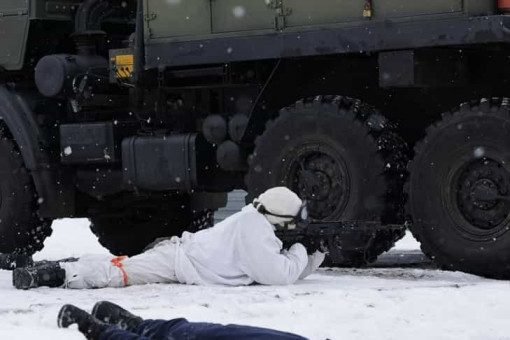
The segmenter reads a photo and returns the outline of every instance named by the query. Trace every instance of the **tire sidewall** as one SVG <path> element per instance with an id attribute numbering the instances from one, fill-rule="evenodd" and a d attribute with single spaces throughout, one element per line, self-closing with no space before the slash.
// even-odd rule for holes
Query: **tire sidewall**
<path id="1" fill-rule="evenodd" d="M 423 245 L 443 264 L 451 267 L 483 274 L 490 270 L 494 270 L 494 266 L 499 266 L 498 272 L 510 269 L 510 232 L 506 232 L 496 238 L 489 238 L 485 241 L 471 239 L 459 231 L 462 222 L 458 218 L 460 213 L 450 206 L 451 198 L 445 195 L 445 186 L 455 179 L 454 173 L 464 165 L 477 159 L 474 155 L 475 149 L 482 147 L 486 150 L 486 158 L 498 154 L 502 155 L 497 161 L 503 164 L 506 170 L 510 172 L 510 153 L 508 149 L 510 142 L 510 120 L 506 111 L 480 114 L 476 112 L 457 116 L 452 119 L 424 141 L 423 150 L 414 161 L 411 176 L 410 196 L 411 211 L 414 222 L 413 227 Z M 508 217 L 504 222 L 506 227 L 510 227 Z M 489 263 L 491 268 L 486 267 Z"/>
<path id="2" fill-rule="evenodd" d="M 381 213 L 384 208 L 384 182 L 379 175 L 383 172 L 383 162 L 377 159 L 377 146 L 361 122 L 357 121 L 353 113 L 347 112 L 338 113 L 332 104 L 319 107 L 309 108 L 301 111 L 284 113 L 266 131 L 260 139 L 251 161 L 247 185 L 251 195 L 256 196 L 271 187 L 281 185 L 286 174 L 282 174 L 283 162 L 287 161 L 286 157 L 293 153 L 295 149 L 304 143 L 323 143 L 335 150 L 342 159 L 350 182 L 347 201 L 344 209 L 328 219 L 337 219 L 341 217 L 345 219 L 376 220 L 380 218 Z"/>
<path id="3" fill-rule="evenodd" d="M 154 206 L 149 213 L 142 213 L 142 218 L 133 214 L 137 207 L 129 207 L 115 217 L 109 216 L 95 216 L 91 217 L 91 230 L 97 236 L 100 243 L 114 255 L 125 255 L 132 256 L 142 253 L 147 246 L 159 238 L 164 238 L 174 236 L 180 237 L 184 231 L 189 231 L 194 232 L 199 231 L 198 227 L 206 228 L 211 226 L 214 221 L 214 215 L 212 211 L 195 212 L 190 210 L 188 205 L 187 198 L 178 202 L 151 202 Z M 190 230 L 196 220 L 196 230 Z"/>
<path id="4" fill-rule="evenodd" d="M 0 244 L 3 252 L 12 252 L 18 249 L 24 248 L 28 230 L 31 226 L 32 220 L 39 219 L 35 216 L 35 211 L 26 211 L 27 208 L 32 209 L 34 195 L 29 185 L 25 184 L 27 173 L 23 173 L 21 166 L 14 157 L 12 147 L 8 141 L 4 140 L 0 140 L 0 236 L 1 234 Z"/>

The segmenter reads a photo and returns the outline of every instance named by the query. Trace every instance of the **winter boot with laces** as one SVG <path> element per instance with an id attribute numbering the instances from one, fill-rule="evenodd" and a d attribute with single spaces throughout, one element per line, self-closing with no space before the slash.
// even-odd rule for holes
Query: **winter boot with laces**
<path id="1" fill-rule="evenodd" d="M 103 322 L 111 325 L 115 325 L 124 330 L 131 331 L 135 329 L 143 320 L 142 318 L 132 314 L 132 313 L 117 305 L 108 301 L 100 301 L 93 306 L 92 314 L 95 318 Z"/>
<path id="2" fill-rule="evenodd" d="M 98 320 L 91 315 L 77 307 L 73 305 L 67 304 L 62 307 L 58 315 L 57 321 L 60 328 L 67 328 L 73 324 L 78 324 L 78 329 L 87 339 L 91 340 L 95 340 L 99 339 L 101 335 L 110 325 L 104 323 Z"/>
<path id="3" fill-rule="evenodd" d="M 15 288 L 24 290 L 41 286 L 54 287 L 59 287 L 65 284 L 65 270 L 61 268 L 58 262 L 46 262 L 46 263 L 32 267 L 22 268 L 16 268 L 13 273 L 13 284 Z"/>

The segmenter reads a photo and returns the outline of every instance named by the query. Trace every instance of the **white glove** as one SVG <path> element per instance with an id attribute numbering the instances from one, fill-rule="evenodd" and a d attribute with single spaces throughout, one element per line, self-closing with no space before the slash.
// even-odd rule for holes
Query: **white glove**
<path id="1" fill-rule="evenodd" d="M 303 279 L 305 278 L 317 270 L 325 259 L 325 254 L 319 251 L 317 251 L 310 255 L 308 257 L 308 263 L 304 270 L 303 271 L 300 276 L 299 279 Z"/>

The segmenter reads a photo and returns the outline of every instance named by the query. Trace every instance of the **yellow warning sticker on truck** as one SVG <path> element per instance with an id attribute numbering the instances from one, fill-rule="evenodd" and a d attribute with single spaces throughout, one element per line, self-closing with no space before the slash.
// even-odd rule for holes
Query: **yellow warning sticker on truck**
<path id="1" fill-rule="evenodd" d="M 118 78 L 126 78 L 130 77 L 133 71 L 134 59 L 134 55 L 130 54 L 131 55 L 119 55 L 115 56 L 116 76 Z"/>

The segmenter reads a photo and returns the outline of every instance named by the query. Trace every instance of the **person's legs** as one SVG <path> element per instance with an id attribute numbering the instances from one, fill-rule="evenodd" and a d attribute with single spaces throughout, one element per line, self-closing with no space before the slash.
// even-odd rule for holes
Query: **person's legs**
<path id="1" fill-rule="evenodd" d="M 73 305 L 68 305 L 63 306 L 60 310 L 57 319 L 57 321 L 59 328 L 67 328 L 73 324 L 78 324 L 78 329 L 88 340 L 148 340 L 150 339 L 122 329 L 116 326 L 105 323 L 97 319 L 88 313 Z"/>
<path id="2" fill-rule="evenodd" d="M 79 261 L 75 262 L 61 264 L 66 272 L 66 287 L 74 289 L 113 287 L 123 287 L 129 285 L 137 285 L 155 283 L 166 283 L 177 282 L 174 267 L 176 248 L 175 242 L 165 241 L 155 247 L 141 254 L 127 258 L 118 258 L 113 261 L 111 257 L 99 259 L 91 256 L 81 258 Z"/>
<path id="3" fill-rule="evenodd" d="M 65 259 L 61 261 L 45 261 L 37 263 L 32 267 L 22 268 L 16 268 L 13 273 L 13 285 L 19 289 L 29 289 L 41 286 L 58 287 L 62 286 L 73 289 L 79 289 L 113 287 L 123 287 L 129 285 L 136 285 L 154 283 L 165 283 L 178 282 L 175 272 L 175 259 L 177 248 L 176 240 L 167 240 L 158 244 L 153 248 L 143 253 L 130 258 L 126 257 L 113 258 L 109 256 L 86 255 L 79 259 Z"/>
<path id="4" fill-rule="evenodd" d="M 276 340 L 306 340 L 304 337 L 294 334 L 271 329 L 231 324 L 227 325 L 209 324 L 205 323 L 201 332 L 200 335 L 204 339 L 230 339 L 265 340 L 273 339 Z"/>
<path id="5" fill-rule="evenodd" d="M 68 304 L 63 306 L 60 310 L 57 319 L 57 323 L 59 328 L 67 328 L 73 324 L 78 324 L 78 330 L 88 339 L 92 340 L 96 340 L 100 338 L 101 334 L 110 328 L 115 327 L 102 322 L 98 320 L 88 313 L 73 305 Z"/>
<path id="6" fill-rule="evenodd" d="M 189 322 L 185 319 L 179 318 L 167 321 L 163 320 L 145 320 L 132 330 L 132 332 L 154 340 L 175 339 L 191 339 L 214 340 L 234 340 L 238 339 L 249 340 L 302 340 L 306 338 L 293 334 L 264 328 L 237 325 L 224 325 L 211 323 Z"/>
<path id="7" fill-rule="evenodd" d="M 121 263 L 126 272 L 128 281 L 130 285 L 135 285 L 153 283 L 165 283 L 178 282 L 175 272 L 175 261 L 178 244 L 177 245 L 178 238 L 170 240 L 165 240 L 157 244 L 152 248 L 139 255 L 128 258 Z"/>
<path id="8" fill-rule="evenodd" d="M 103 332 L 102 332 L 97 340 L 149 340 L 150 338 L 145 337 L 138 334 L 127 331 L 120 328 L 112 325 Z"/>
<path id="9" fill-rule="evenodd" d="M 154 340 L 174 338 L 177 339 L 205 339 L 237 339 L 260 340 L 264 339 L 289 340 L 301 340 L 305 338 L 296 335 L 269 329 L 237 325 L 224 325 L 209 323 L 190 323 L 185 319 L 181 318 L 170 320 L 144 320 L 121 307 L 108 301 L 103 301 L 96 303 L 91 314 L 96 318 L 101 321 Z"/>
<path id="10" fill-rule="evenodd" d="M 196 339 L 194 333 L 186 331 L 186 328 L 189 323 L 186 319 L 180 318 L 179 319 L 167 320 L 144 320 L 140 323 L 133 329 L 130 331 L 132 332 L 148 338 L 156 340 L 161 339 Z"/>
<path id="11" fill-rule="evenodd" d="M 96 318 L 101 321 L 109 324 L 114 325 L 124 330 L 132 330 L 138 326 L 143 320 L 141 317 L 135 315 L 123 308 L 111 302 L 107 301 L 100 301 L 95 304 L 92 310 L 91 314 Z"/>
<path id="12" fill-rule="evenodd" d="M 124 285 L 122 272 L 111 263 L 112 256 L 85 255 L 75 262 L 68 262 L 59 264 L 65 271 L 65 288 L 76 289 L 102 288 L 107 287 L 123 287 Z"/>

